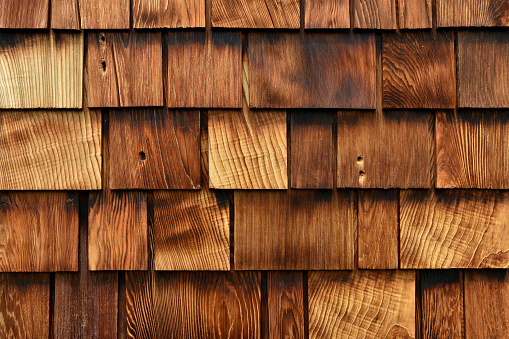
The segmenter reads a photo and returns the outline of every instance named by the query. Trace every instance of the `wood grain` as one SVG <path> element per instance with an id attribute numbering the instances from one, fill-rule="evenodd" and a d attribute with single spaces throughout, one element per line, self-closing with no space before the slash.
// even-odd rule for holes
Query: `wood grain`
<path id="1" fill-rule="evenodd" d="M 242 104 L 241 83 L 242 51 L 241 36 L 240 32 L 186 32 L 170 31 L 168 35 L 168 77 L 167 102 L 169 107 L 210 108 L 240 108 Z"/>
<path id="2" fill-rule="evenodd" d="M 300 28 L 300 2 L 297 0 L 212 0 L 212 13 L 211 15 L 212 27 L 243 28 Z"/>
<path id="3" fill-rule="evenodd" d="M 88 261 L 87 210 L 87 195 L 83 193 L 80 197 L 80 216 L 79 235 L 80 239 L 79 248 L 77 242 L 74 248 L 79 249 L 79 271 L 74 273 L 56 273 L 54 283 L 54 295 L 53 328 L 54 338 L 117 338 L 118 284 L 118 272 L 93 272 L 88 270 Z"/>
<path id="4" fill-rule="evenodd" d="M 352 269 L 354 265 L 354 238 L 356 218 L 356 201 L 354 192 L 346 190 L 338 191 L 304 191 L 292 190 L 290 194 L 279 191 L 235 191 L 235 242 L 235 270 L 303 270 L 326 269 Z"/>
<path id="5" fill-rule="evenodd" d="M 42 272 L 65 271 L 76 271 L 78 263 L 78 195 L 74 192 L 1 192 L 0 197 L 0 263 L 0 272 Z"/>
<path id="6" fill-rule="evenodd" d="M 509 188 L 509 174 L 506 170 L 509 166 L 509 118 L 506 111 L 493 112 L 473 111 L 462 111 L 458 112 L 437 112 L 436 119 L 437 175 L 437 188 L 465 188 L 504 189 Z"/>
<path id="7" fill-rule="evenodd" d="M 51 31 L 48 33 L 0 33 L 0 109 L 19 108 L 82 108 L 83 53 L 83 33 L 56 33 Z"/>
<path id="8" fill-rule="evenodd" d="M 454 108 L 456 103 L 454 41 L 451 33 L 445 32 L 439 32 L 435 35 L 431 32 L 423 31 L 402 34 L 390 33 L 383 34 L 383 49 L 382 53 L 383 59 L 383 108 L 427 108 L 431 109 L 448 108 Z"/>
<path id="9" fill-rule="evenodd" d="M 422 305 L 422 338 L 464 338 L 463 327 L 463 282 L 461 270 L 424 270 L 420 272 L 420 282 Z"/>
<path id="10" fill-rule="evenodd" d="M 349 0 L 315 0 L 313 1 L 305 1 L 305 8 L 304 12 L 305 18 L 305 29 L 327 29 L 350 28 L 350 15 L 349 11 L 350 5 Z"/>
<path id="11" fill-rule="evenodd" d="M 205 272 L 190 273 L 186 272 L 132 272 L 126 274 L 127 304 L 127 337 L 132 338 L 212 338 L 219 337 L 242 338 L 260 338 L 260 272 L 237 272 L 233 273 Z"/>
<path id="12" fill-rule="evenodd" d="M 303 312 L 304 308 L 303 297 L 303 276 L 302 272 L 295 272 L 276 271 L 272 272 L 268 272 L 268 296 L 269 338 L 275 339 L 280 338 L 285 338 L 304 339 L 304 317 Z"/>
<path id="13" fill-rule="evenodd" d="M 375 108 L 375 72 L 375 34 L 355 33 L 310 33 L 301 35 L 296 33 L 250 33 L 248 37 L 249 71 L 249 103 L 251 107 L 262 108 L 362 108 L 371 109 Z"/>
<path id="14" fill-rule="evenodd" d="M 3 29 L 7 28 L 12 29 L 25 29 L 48 28 L 48 20 L 49 0 L 13 0 L 0 1 L 0 28 Z"/>
<path id="15" fill-rule="evenodd" d="M 334 162 L 333 121 L 333 116 L 331 112 L 292 112 L 291 118 L 291 187 L 302 189 L 329 189 L 333 188 L 333 184 L 334 170 L 333 166 Z"/>
<path id="16" fill-rule="evenodd" d="M 117 110 L 110 111 L 110 136 L 109 140 L 110 182 L 110 189 L 193 189 L 200 188 L 200 141 L 199 137 L 200 125 L 199 111 L 169 111 L 165 109 L 151 109 Z"/>
<path id="17" fill-rule="evenodd" d="M 205 0 L 190 0 L 192 1 L 180 0 L 176 1 L 172 0 L 132 0 L 132 12 L 134 28 L 182 28 L 205 27 Z"/>
<path id="18" fill-rule="evenodd" d="M 209 138 L 210 178 L 210 187 L 220 189 L 288 189 L 287 166 L 287 128 L 286 113 L 279 111 L 251 111 L 246 108 L 241 111 L 210 111 L 208 123 Z"/>
<path id="19" fill-rule="evenodd" d="M 509 279 L 507 270 L 470 270 L 465 272 L 465 338 L 501 338 L 507 336 L 509 329 L 509 314 L 508 310 L 509 292 Z"/>
<path id="20" fill-rule="evenodd" d="M 102 131 L 101 124 L 101 113 L 87 110 L 83 111 L 0 111 L 0 170 L 3 174 L 0 178 L 0 190 L 87 190 L 98 189 L 102 187 L 101 176 L 102 163 L 101 140 Z"/>
<path id="21" fill-rule="evenodd" d="M 357 231 L 358 253 L 358 268 L 365 269 L 398 269 L 399 246 L 398 203 L 398 192 L 395 190 L 360 190 L 358 202 L 358 227 Z"/>
<path id="22" fill-rule="evenodd" d="M 20 274 L 1 273 L 0 278 L 0 336 L 3 338 L 48 338 L 50 334 L 50 274 L 36 274 L 32 273 Z"/>
<path id="23" fill-rule="evenodd" d="M 354 28 L 381 29 L 397 29 L 396 14 L 396 0 L 354 0 Z"/>
<path id="24" fill-rule="evenodd" d="M 79 10 L 81 18 L 81 29 L 130 29 L 130 0 L 78 0 Z"/>
<path id="25" fill-rule="evenodd" d="M 432 0 L 399 0 L 399 27 L 402 29 L 423 29 L 432 27 Z"/>
<path id="26" fill-rule="evenodd" d="M 309 272 L 309 338 L 415 338 L 415 271 L 368 271 L 356 270 L 351 272 Z"/>
<path id="27" fill-rule="evenodd" d="M 89 107 L 123 107 L 146 106 L 163 106 L 162 45 L 161 32 L 142 32 L 135 31 L 130 33 L 123 32 L 94 32 L 87 35 L 87 62 L 89 97 Z"/>
<path id="28" fill-rule="evenodd" d="M 384 111 L 383 113 L 371 111 L 359 112 L 351 112 L 343 111 L 338 113 L 338 187 L 381 188 L 430 188 L 432 160 L 430 150 L 432 146 L 433 116 L 426 112 L 399 112 Z"/>
<path id="29" fill-rule="evenodd" d="M 206 129 L 201 130 L 201 168 L 203 187 L 198 191 L 154 191 L 154 223 L 152 231 L 155 270 L 201 270 L 230 270 L 230 204 L 228 192 L 209 189 L 208 138 Z"/>
<path id="30" fill-rule="evenodd" d="M 509 2 L 506 0 L 437 0 L 437 17 L 439 27 L 480 27 L 505 26 L 509 26 Z"/>
<path id="31" fill-rule="evenodd" d="M 80 30 L 81 23 L 80 25 L 79 5 L 77 0 L 59 0 L 51 2 L 51 28 L 55 29 Z"/>
<path id="32" fill-rule="evenodd" d="M 507 215 L 509 208 L 509 195 L 505 192 L 470 190 L 414 191 L 401 191 L 400 196 L 401 213 L 400 218 L 400 268 L 501 268 L 509 266 L 509 239 L 504 235 L 508 226 Z"/>
<path id="33" fill-rule="evenodd" d="M 458 32 L 458 77 L 459 107 L 473 107 L 486 108 L 509 107 L 509 63 L 505 62 L 509 57 L 509 32 Z"/>

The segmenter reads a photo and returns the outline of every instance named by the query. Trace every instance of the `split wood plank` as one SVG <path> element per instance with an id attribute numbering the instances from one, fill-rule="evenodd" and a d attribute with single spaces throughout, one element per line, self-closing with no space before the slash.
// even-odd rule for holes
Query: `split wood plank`
<path id="1" fill-rule="evenodd" d="M 507 270 L 469 270 L 465 272 L 465 302 L 465 338 L 501 338 L 507 336 L 509 329 L 509 278 Z"/>
<path id="2" fill-rule="evenodd" d="M 486 108 L 509 107 L 509 61 L 509 32 L 481 32 L 474 31 L 470 32 L 458 32 L 458 80 L 459 102 L 459 107 L 473 107 Z"/>
<path id="3" fill-rule="evenodd" d="M 358 230 L 357 235 L 358 247 L 358 268 L 365 269 L 398 269 L 399 244 L 398 205 L 398 192 L 395 190 L 360 190 L 358 202 Z"/>
<path id="4" fill-rule="evenodd" d="M 424 270 L 420 272 L 421 295 L 422 301 L 422 338 L 464 338 L 463 331 L 463 282 L 461 270 Z"/>
<path id="5" fill-rule="evenodd" d="M 48 27 L 48 22 L 49 0 L 5 0 L 0 2 L 0 29 L 44 29 Z"/>
<path id="6" fill-rule="evenodd" d="M 432 0 L 399 0 L 399 27 L 402 29 L 423 29 L 432 27 Z"/>
<path id="7" fill-rule="evenodd" d="M 297 33 L 250 33 L 248 50 L 249 58 L 249 103 L 251 107 L 262 108 L 357 108 L 374 109 L 376 96 L 375 37 L 373 33 L 320 33 L 315 32 L 302 35 Z"/>
<path id="8" fill-rule="evenodd" d="M 333 118 L 332 112 L 292 112 L 291 118 L 291 187 L 302 189 L 333 189 L 334 165 Z"/>
<path id="9" fill-rule="evenodd" d="M 424 31 L 420 32 L 409 32 L 404 34 L 392 33 L 383 34 L 383 48 L 382 52 L 383 62 L 383 108 L 423 108 L 436 109 L 454 108 L 456 104 L 454 41 L 451 33 L 445 32 L 438 32 L 435 36 L 434 32 Z"/>
<path id="10" fill-rule="evenodd" d="M 44 273 L 28 273 L 22 274 L 2 273 L 0 276 L 0 336 L 3 338 L 49 338 L 50 334 L 50 274 Z"/>
<path id="11" fill-rule="evenodd" d="M 400 268 L 418 268 L 422 269 L 451 268 L 503 268 L 509 266 L 509 238 L 505 235 L 509 222 L 506 217 L 509 209 L 509 193 L 493 191 L 454 190 L 430 191 L 409 190 L 400 192 L 401 215 L 400 220 Z"/>
<path id="12" fill-rule="evenodd" d="M 132 338 L 158 338 L 162 337 L 183 338 L 209 338 L 226 336 L 232 338 L 260 338 L 260 272 L 148 272 L 132 272 L 126 273 L 127 306 L 127 337 Z"/>
<path id="13" fill-rule="evenodd" d="M 81 25 L 80 22 L 79 8 L 79 4 L 77 0 L 58 0 L 56 1 L 52 1 L 51 6 L 51 28 L 54 29 L 80 30 Z"/>
<path id="14" fill-rule="evenodd" d="M 235 191 L 235 242 L 235 269 L 242 270 L 305 270 L 328 269 L 354 269 L 354 238 L 356 219 L 356 198 L 354 192 L 349 190 L 333 191 L 306 191 L 292 190 L 290 195 L 281 191 Z"/>
<path id="15" fill-rule="evenodd" d="M 377 29 L 397 29 L 396 14 L 396 0 L 354 0 L 354 28 Z"/>
<path id="16" fill-rule="evenodd" d="M 437 188 L 469 188 L 492 189 L 509 189 L 509 174 L 507 170 L 509 166 L 509 117 L 506 111 L 495 112 L 471 111 L 463 111 L 459 112 L 437 112 L 436 117 L 437 176 Z"/>
<path id="17" fill-rule="evenodd" d="M 37 272 L 76 271 L 78 267 L 78 194 L 74 192 L 2 192 L 0 196 L 0 226 L 2 224 L 0 242 L 0 272 Z"/>
<path id="18" fill-rule="evenodd" d="M 287 128 L 286 113 L 281 111 L 251 111 L 246 108 L 241 111 L 210 111 L 208 123 L 210 158 L 210 187 L 220 189 L 288 189 L 287 164 Z"/>
<path id="19" fill-rule="evenodd" d="M 0 189 L 5 190 L 89 190 L 98 189 L 102 187 L 101 176 L 102 163 L 101 146 L 102 127 L 101 122 L 101 111 L 0 111 L 0 172 L 4 173 L 0 177 Z"/>
<path id="20" fill-rule="evenodd" d="M 338 112 L 338 187 L 379 188 L 429 188 L 431 183 L 431 147 L 433 116 L 425 112 L 396 112 L 386 111 L 379 113 L 372 111 L 364 112 Z"/>
<path id="21" fill-rule="evenodd" d="M 275 339 L 282 338 L 304 339 L 304 305 L 303 298 L 304 294 L 303 289 L 303 276 L 302 272 L 273 271 L 268 273 L 268 294 L 269 338 Z"/>
<path id="22" fill-rule="evenodd" d="M 241 74 L 242 60 L 241 32 L 183 32 L 173 31 L 168 33 L 168 80 L 167 101 L 169 107 L 190 108 L 240 108 L 242 104 L 242 78 Z"/>
<path id="23" fill-rule="evenodd" d="M 130 0 L 78 0 L 79 11 L 81 18 L 81 29 L 130 29 Z"/>
<path id="24" fill-rule="evenodd" d="M 437 7 L 438 27 L 481 27 L 504 26 L 509 26 L 509 0 L 437 0 Z"/>
<path id="25" fill-rule="evenodd" d="M 205 27 L 205 0 L 176 0 L 132 0 L 133 22 L 134 28 L 182 28 Z"/>
<path id="26" fill-rule="evenodd" d="M 350 11 L 349 13 L 350 4 L 349 0 L 316 0 L 312 1 L 305 1 L 305 29 L 329 29 L 350 28 Z"/>
<path id="27" fill-rule="evenodd" d="M 109 140 L 110 184 L 110 189 L 193 189 L 200 188 L 200 115 L 198 111 L 169 111 L 165 109 L 152 109 L 110 110 L 110 136 Z"/>
<path id="28" fill-rule="evenodd" d="M 213 270 L 217 271 L 230 270 L 230 209 L 229 192 L 209 190 L 208 138 L 206 129 L 201 129 L 201 168 L 203 187 L 198 191 L 154 191 L 154 223 L 152 231 L 155 270 L 176 270 L 180 271 L 191 270 L 196 271 Z"/>
<path id="29" fill-rule="evenodd" d="M 310 338 L 386 338 L 415 338 L 415 271 L 370 271 L 356 270 L 351 272 L 309 272 L 309 334 Z"/>
<path id="30" fill-rule="evenodd" d="M 51 31 L 48 33 L 0 33 L 0 109 L 19 108 L 82 108 L 83 51 L 83 33 L 56 33 Z"/>
<path id="31" fill-rule="evenodd" d="M 241 28 L 300 28 L 300 0 L 212 0 L 212 15 L 211 13 L 212 27 Z"/>
<path id="32" fill-rule="evenodd" d="M 74 273 L 55 273 L 54 312 L 53 329 L 55 338 L 117 338 L 118 284 L 119 277 L 117 272 L 94 272 L 88 270 L 88 266 L 87 205 L 86 193 L 80 199 L 80 222 L 79 231 L 80 242 L 73 247 L 79 250 L 79 271 Z"/>
<path id="33" fill-rule="evenodd" d="M 98 32 L 88 33 L 87 54 L 88 87 L 89 91 L 88 103 L 90 107 L 123 107 L 146 106 L 163 106 L 162 45 L 161 32 L 136 32 L 121 32 Z"/>

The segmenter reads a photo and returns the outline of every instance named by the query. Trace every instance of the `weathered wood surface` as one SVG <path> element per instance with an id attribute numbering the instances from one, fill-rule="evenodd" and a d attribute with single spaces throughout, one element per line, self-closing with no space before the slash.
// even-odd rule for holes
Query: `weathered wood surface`
<path id="1" fill-rule="evenodd" d="M 300 28 L 300 0 L 212 0 L 212 10 L 211 19 L 213 27 L 242 28 Z"/>
<path id="2" fill-rule="evenodd" d="M 458 77 L 459 107 L 473 107 L 486 108 L 509 107 L 509 61 L 509 31 L 495 32 L 467 31 L 458 33 Z"/>
<path id="3" fill-rule="evenodd" d="M 505 26 L 509 26 L 509 2 L 506 0 L 437 0 L 437 18 L 439 27 L 480 27 Z"/>
<path id="4" fill-rule="evenodd" d="M 509 278 L 507 270 L 469 270 L 465 272 L 464 292 L 465 314 L 465 338 L 501 338 L 506 336 L 509 331 Z"/>
<path id="5" fill-rule="evenodd" d="M 464 338 L 463 327 L 463 281 L 462 272 L 458 270 L 424 270 L 420 272 L 420 283 L 422 303 L 421 308 L 422 319 L 420 325 L 418 322 L 417 326 L 421 326 L 422 338 Z"/>
<path id="6" fill-rule="evenodd" d="M 509 117 L 506 111 L 462 111 L 458 112 L 436 112 L 437 184 L 437 188 L 468 188 L 491 189 L 509 189 L 509 174 L 507 170 L 509 166 Z"/>
<path id="7" fill-rule="evenodd" d="M 193 0 L 189 1 L 185 0 L 132 0 L 132 12 L 134 28 L 182 28 L 205 27 L 205 0 Z"/>
<path id="8" fill-rule="evenodd" d="M 201 168 L 203 188 L 198 191 L 154 191 L 154 223 L 152 231 L 155 270 L 217 270 L 230 270 L 230 202 L 228 192 L 209 189 L 208 138 L 206 129 L 201 129 Z"/>
<path id="9" fill-rule="evenodd" d="M 400 192 L 400 262 L 401 268 L 435 269 L 440 268 L 501 268 L 509 266 L 509 238 L 505 236 L 508 225 L 507 212 L 509 208 L 509 194 L 505 192 L 472 190 L 418 191 L 409 190 Z"/>
<path id="10" fill-rule="evenodd" d="M 397 29 L 396 12 L 396 0 L 353 0 L 354 10 L 354 28 L 380 29 Z"/>
<path id="11" fill-rule="evenodd" d="M 383 108 L 428 108 L 432 109 L 447 108 L 454 108 L 456 104 L 454 41 L 452 34 L 448 32 L 440 32 L 436 33 L 423 31 L 421 32 L 409 32 L 404 34 L 392 33 L 383 33 L 383 49 L 382 53 L 383 73 Z"/>
<path id="12" fill-rule="evenodd" d="M 77 0 L 57 0 L 51 2 L 51 28 L 54 29 L 80 30 L 80 24 L 81 20 L 79 12 L 79 4 Z"/>
<path id="13" fill-rule="evenodd" d="M 372 111 L 360 112 L 347 112 L 343 111 L 338 113 L 338 187 L 379 188 L 430 188 L 431 176 L 431 145 L 433 116 L 426 112 L 398 112 L 385 111 L 381 113 Z"/>
<path id="14" fill-rule="evenodd" d="M 333 116 L 332 112 L 308 112 L 292 112 L 291 118 L 291 187 L 301 189 L 333 189 L 334 165 Z"/>
<path id="15" fill-rule="evenodd" d="M 358 268 L 365 269 L 398 269 L 399 246 L 398 211 L 398 192 L 395 190 L 360 190 L 358 202 L 358 229 L 357 227 Z"/>
<path id="16" fill-rule="evenodd" d="M 305 29 L 327 29 L 350 28 L 350 23 L 349 0 L 315 0 L 313 1 L 305 1 L 305 8 L 304 12 L 305 20 Z"/>
<path id="17" fill-rule="evenodd" d="M 81 19 L 81 29 L 130 29 L 130 0 L 78 0 L 79 12 Z"/>
<path id="18" fill-rule="evenodd" d="M 288 189 L 287 164 L 287 128 L 286 113 L 279 111 L 252 111 L 245 108 L 241 111 L 210 111 L 208 120 L 210 171 L 210 187 L 220 189 Z"/>
<path id="19" fill-rule="evenodd" d="M 0 28 L 2 29 L 6 28 L 13 29 L 25 29 L 48 28 L 48 18 L 49 0 L 4 0 L 0 2 Z"/>
<path id="20" fill-rule="evenodd" d="M 273 272 L 268 272 L 268 305 L 269 327 L 269 338 L 274 339 L 287 338 L 304 339 L 304 305 L 303 298 L 304 294 L 303 287 L 303 272 L 275 271 Z"/>
<path id="21" fill-rule="evenodd" d="M 260 272 L 231 272 L 226 273 L 212 272 L 148 272 L 132 272 L 126 274 L 127 306 L 127 337 L 132 338 L 210 338 L 219 337 L 242 338 L 260 338 Z"/>
<path id="22" fill-rule="evenodd" d="M 190 108 L 240 108 L 242 104 L 242 79 L 241 75 L 242 55 L 241 32 L 214 32 L 210 33 L 197 31 L 189 32 L 181 32 L 173 31 L 168 33 L 168 72 L 167 103 L 169 107 Z"/>
<path id="23" fill-rule="evenodd" d="M 0 189 L 7 190 L 89 190 L 101 188 L 101 170 L 102 166 L 101 143 L 101 113 L 86 110 L 84 111 L 0 111 L 0 118 L 0 185 Z"/>
<path id="24" fill-rule="evenodd" d="M 356 270 L 351 272 L 309 272 L 309 338 L 316 338 L 414 338 L 416 334 L 415 323 L 415 271 L 368 271 Z"/>
<path id="25" fill-rule="evenodd" d="M 375 108 L 376 69 L 375 64 L 375 35 L 370 33 L 309 33 L 304 35 L 296 33 L 250 33 L 248 37 L 249 71 L 249 107 L 262 108 L 360 108 L 371 109 Z"/>
<path id="26" fill-rule="evenodd" d="M 33 273 L 17 274 L 1 273 L 0 278 L 0 336 L 3 338 L 48 338 L 50 334 L 50 274 L 42 274 Z"/>
<path id="27" fill-rule="evenodd" d="M 110 110 L 110 135 L 109 139 L 110 189 L 193 189 L 200 188 L 200 111 L 169 111 L 165 109 L 150 109 Z"/>
<path id="28" fill-rule="evenodd" d="M 56 33 L 50 30 L 50 33 L 18 33 L 4 32 L 0 33 L 0 109 L 14 108 L 18 109 L 39 108 L 82 108 L 83 51 L 83 33 Z"/>
<path id="29" fill-rule="evenodd" d="M 0 248 L 0 272 L 37 272 L 74 271 L 78 270 L 78 194 L 74 192 L 1 192 L 0 197 Z"/>
<path id="30" fill-rule="evenodd" d="M 402 29 L 415 29 L 432 28 L 432 12 L 433 0 L 399 0 L 399 27 Z"/>
<path id="31" fill-rule="evenodd" d="M 348 190 L 336 191 L 308 191 L 292 190 L 290 194 L 282 191 L 235 191 L 235 243 L 235 269 L 242 270 L 301 270 L 330 269 L 352 269 L 354 265 L 354 238 L 356 218 L 356 198 L 354 192 Z"/>
<path id="32" fill-rule="evenodd" d="M 123 107 L 146 106 L 163 106 L 163 88 L 162 41 L 161 32 L 150 32 L 134 31 L 132 32 L 93 32 L 87 34 L 87 57 L 86 63 L 88 75 L 88 107 Z"/>

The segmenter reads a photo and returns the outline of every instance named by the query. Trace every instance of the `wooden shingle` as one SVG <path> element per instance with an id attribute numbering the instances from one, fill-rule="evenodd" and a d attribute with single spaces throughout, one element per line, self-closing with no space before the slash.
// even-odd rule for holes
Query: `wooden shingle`
<path id="1" fill-rule="evenodd" d="M 396 14 L 396 0 L 353 0 L 354 10 L 354 28 L 379 29 L 397 29 Z"/>
<path id="2" fill-rule="evenodd" d="M 432 0 L 399 0 L 399 27 L 402 29 L 415 29 L 432 28 Z"/>
<path id="3" fill-rule="evenodd" d="M 5 0 L 0 2 L 0 28 L 2 29 L 6 28 L 13 29 L 31 29 L 48 28 L 48 20 L 49 0 Z"/>
<path id="4" fill-rule="evenodd" d="M 349 9 L 350 7 L 349 0 L 321 0 L 317 1 L 305 1 L 305 29 L 327 29 L 350 28 L 350 13 Z"/>
<path id="5" fill-rule="evenodd" d="M 81 22 L 81 29 L 130 29 L 130 0 L 74 0 L 78 1 L 79 11 Z"/>
<path id="6" fill-rule="evenodd" d="M 347 33 L 312 33 L 302 34 L 293 33 L 250 33 L 248 38 L 249 70 L 249 107 L 262 108 L 356 108 L 371 109 L 375 108 L 376 71 L 375 66 L 375 35 L 370 33 L 351 34 Z"/>
<path id="7" fill-rule="evenodd" d="M 213 27 L 242 28 L 300 28 L 300 0 L 211 0 L 212 4 L 212 15 L 211 19 Z"/>
<path id="8" fill-rule="evenodd" d="M 56 33 L 50 30 L 50 33 L 0 33 L 0 109 L 14 108 L 18 109 L 39 108 L 82 108 L 83 51 L 83 33 Z"/>
<path id="9" fill-rule="evenodd" d="M 180 28 L 205 27 L 205 0 L 193 0 L 189 1 L 185 0 L 132 0 L 132 12 L 134 28 Z"/>
<path id="10" fill-rule="evenodd" d="M 459 107 L 494 108 L 509 108 L 509 32 L 499 32 L 471 31 L 471 32 L 458 32 L 458 81 Z"/>
<path id="11" fill-rule="evenodd" d="M 437 18 L 439 27 L 480 27 L 505 26 L 509 25 L 509 0 L 437 0 Z"/>
<path id="12" fill-rule="evenodd" d="M 383 34 L 383 48 L 382 52 L 383 74 L 383 108 L 427 108 L 431 109 L 444 108 L 455 108 L 456 102 L 454 44 L 452 34 L 445 32 L 440 32 L 435 35 L 431 32 L 422 31 L 402 34 L 390 33 Z"/>
<path id="13" fill-rule="evenodd" d="M 52 1 L 51 6 L 51 29 L 80 30 L 80 22 L 79 7 L 78 0 L 59 0 L 57 1 Z"/>

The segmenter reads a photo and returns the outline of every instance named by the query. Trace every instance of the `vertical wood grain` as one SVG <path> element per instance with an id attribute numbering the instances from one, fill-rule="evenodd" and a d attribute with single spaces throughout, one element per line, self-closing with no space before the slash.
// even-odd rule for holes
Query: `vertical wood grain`
<path id="1" fill-rule="evenodd" d="M 433 0 L 399 0 L 399 27 L 402 29 L 417 29 L 432 28 L 432 4 Z"/>
<path id="2" fill-rule="evenodd" d="M 397 29 L 396 16 L 396 0 L 354 0 L 354 28 L 381 29 Z"/>
<path id="3" fill-rule="evenodd" d="M 480 27 L 509 26 L 509 2 L 506 0 L 437 0 L 437 5 L 438 27 Z"/>
<path id="4" fill-rule="evenodd" d="M 47 28 L 48 20 L 49 0 L 5 0 L 0 2 L 0 29 L 34 29 Z"/>
<path id="5" fill-rule="evenodd" d="M 80 20 L 78 0 L 54 0 L 51 4 L 51 29 L 57 29 L 80 30 L 81 26 Z"/>
<path id="6" fill-rule="evenodd" d="M 315 0 L 313 1 L 305 1 L 305 9 L 304 13 L 305 17 L 305 29 L 327 29 L 350 28 L 350 5 L 349 0 Z"/>
<path id="7" fill-rule="evenodd" d="M 81 25 L 82 29 L 130 29 L 130 0 L 78 0 L 79 10 L 81 18 Z"/>
<path id="8" fill-rule="evenodd" d="M 205 0 L 193 0 L 189 1 L 181 0 L 132 0 L 132 12 L 134 28 L 182 28 L 205 27 Z"/>

